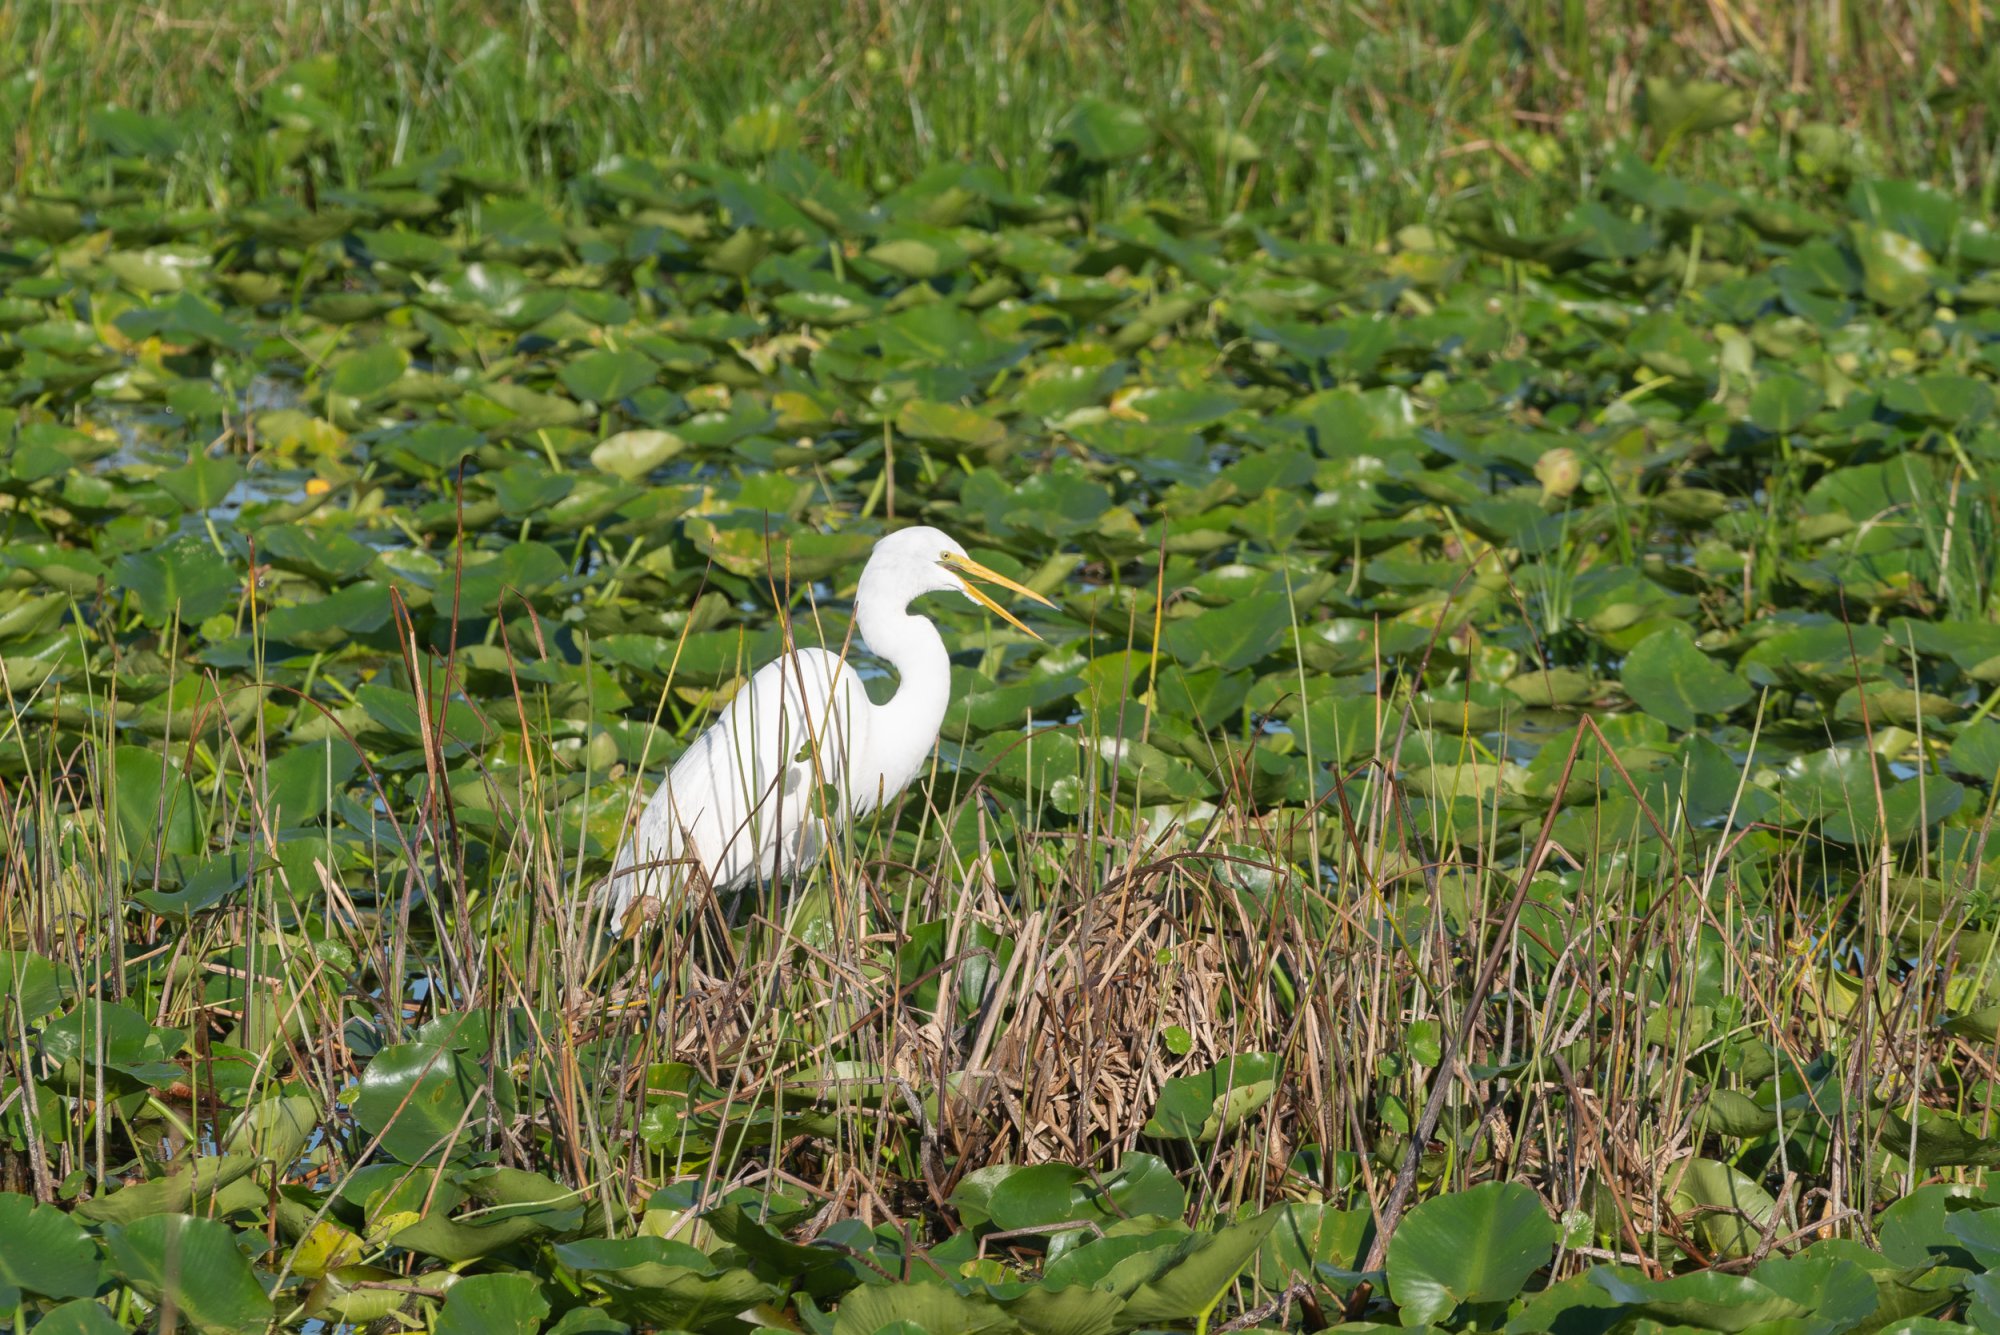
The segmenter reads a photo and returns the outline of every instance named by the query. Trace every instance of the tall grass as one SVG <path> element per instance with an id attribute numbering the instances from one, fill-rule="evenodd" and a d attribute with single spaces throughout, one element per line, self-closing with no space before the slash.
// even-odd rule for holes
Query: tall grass
<path id="1" fill-rule="evenodd" d="M 1137 104 L 1160 136 L 1150 154 L 1117 170 L 1108 186 L 1118 197 L 1183 200 L 1217 216 L 1247 205 L 1298 212 L 1319 232 L 1377 241 L 1396 226 L 1458 209 L 1496 210 L 1517 227 L 1543 226 L 1588 183 L 1607 146 L 1634 137 L 1648 76 L 1721 80 L 1748 95 L 1738 131 L 1676 148 L 1690 173 L 1783 192 L 1801 167 L 1850 157 L 1874 170 L 1923 176 L 1991 201 L 2000 85 L 1987 0 L 1910 0 L 1877 6 L 1636 0 L 1302 6 L 1259 0 L 1211 7 L 1136 0 L 1107 5 L 1001 0 L 945 5 L 828 0 L 650 4 L 635 0 L 509 5 L 486 0 L 318 0 L 64 4 L 0 0 L 0 124 L 13 188 L 73 190 L 101 183 L 96 171 L 80 173 L 96 109 L 111 103 L 176 118 L 186 141 L 163 184 L 181 202 L 219 204 L 294 185 L 285 168 L 297 148 L 281 130 L 287 88 L 303 86 L 332 114 L 331 148 L 314 167 L 349 188 L 386 167 L 449 149 L 546 189 L 617 152 L 711 158 L 732 150 L 731 124 L 772 105 L 788 109 L 802 145 L 857 183 L 906 179 L 940 160 L 993 164 L 1025 190 L 1046 184 L 1047 148 L 1069 106 L 1086 94 Z"/>
<path id="2" fill-rule="evenodd" d="M 1196 833 L 1141 819 L 1144 779 L 1110 763 L 1130 729 L 1094 710 L 1023 745 L 1076 748 L 1075 784 L 1003 805 L 990 775 L 945 767 L 784 898 L 698 904 L 607 952 L 582 903 L 599 866 L 579 856 L 570 816 L 614 820 L 647 773 L 604 785 L 599 761 L 558 732 L 544 687 L 519 684 L 471 713 L 519 758 L 506 781 L 453 785 L 438 734 L 426 738 L 420 800 L 381 800 L 365 844 L 280 847 L 260 714 L 219 680 L 144 726 L 200 783 L 144 783 L 120 767 L 116 666 L 89 685 L 94 712 L 49 729 L 25 716 L 37 687 L 9 683 L 0 937 L 68 965 L 95 1004 L 134 995 L 252 1090 L 283 1077 L 330 1111 L 348 1103 L 365 1056 L 446 1013 L 485 1015 L 480 1052 L 544 1094 L 543 1116 L 480 1102 L 479 1132 L 501 1161 L 540 1166 L 625 1211 L 671 1179 L 802 1195 L 824 1224 L 937 1219 L 965 1177 L 992 1163 L 1061 1160 L 1105 1174 L 1136 1144 L 1166 1082 L 1246 1051 L 1277 1053 L 1285 1078 L 1237 1135 L 1178 1148 L 1206 1214 L 1298 1194 L 1388 1211 L 1404 1179 L 1427 1187 L 1503 1175 L 1533 1180 L 1557 1209 L 1594 1213 L 1604 1235 L 1578 1251 L 1650 1263 L 1667 1243 L 1703 1250 L 1677 1223 L 1673 1189 L 1721 1085 L 1833 1064 L 1813 1093 L 1830 1126 L 1810 1167 L 1779 1163 L 1781 1235 L 1865 1229 L 1873 1207 L 1918 1177 L 1874 1099 L 1993 1116 L 1986 1051 L 1935 1022 L 1991 960 L 1958 957 L 1964 891 L 1891 896 L 1897 861 L 1886 835 L 1841 858 L 1802 838 L 1746 879 L 1721 834 L 1701 838 L 1630 776 L 1593 724 L 1578 722 L 1561 802 L 1527 819 L 1475 743 L 1424 754 L 1420 721 L 1467 683 L 1402 677 L 1384 697 L 1375 740 L 1309 808 L 1259 795 L 1254 742 L 1225 729 L 1182 758 L 1216 772 L 1226 795 Z M 1674 147 L 1689 171 L 1784 190 L 1805 153 L 1853 152 L 1990 197 L 1994 189 L 1992 17 L 1982 4 L 1421 6 L 915 5 L 377 4 L 0 4 L 0 115 L 15 189 L 83 192 L 113 183 L 111 168 L 76 173 L 109 100 L 174 119 L 182 148 L 144 187 L 216 209 L 299 184 L 282 94 L 294 82 L 332 108 L 330 144 L 304 159 L 324 187 L 360 187 L 380 169 L 452 148 L 541 190 L 618 151 L 715 157 L 741 116 L 774 101 L 794 110 L 803 144 L 855 180 L 899 179 L 941 159 L 986 161 L 1033 190 L 1061 114 L 1085 92 L 1139 104 L 1161 135 L 1154 152 L 1111 175 L 1129 198 L 1295 211 L 1321 233 L 1372 242 L 1403 221 L 1479 206 L 1534 227 L 1584 186 L 1603 147 L 1632 134 L 1646 75 L 1717 77 L 1752 94 L 1741 132 Z M 141 1135 L 95 1065 L 76 1120 L 0 1156 L 0 1186 L 51 1196 L 212 1138 L 216 1093 L 197 1079 L 154 1098 L 172 1132 Z M 215 844 L 247 849 L 249 892 L 223 912 L 132 909 L 130 869 L 183 810 Z M 412 641 L 399 685 L 440 722 L 452 677 Z M 340 1181 L 373 1147 L 338 1116 L 313 1173 Z M 919 927 L 939 933 L 935 963 L 905 978 L 898 962 Z M 1130 569 L 1134 627 L 1148 625 L 1159 572 Z M 533 628 L 513 623 L 499 638 L 510 659 L 536 656 Z M 153 841 L 121 839 L 116 811 L 152 812 Z M 24 1031 L 3 1038 L 17 1070 L 38 1060 Z M 722 1117 L 698 1148 L 680 1112 Z M 1151 662 L 1147 637 L 1127 632 L 1123 650 Z"/>
<path id="3" fill-rule="evenodd" d="M 1125 731 L 1109 711 L 1035 734 L 1033 746 L 1077 749 L 1076 820 L 1052 821 L 1036 793 L 1015 821 L 979 771 L 940 769 L 787 894 L 695 900 L 609 950 L 585 893 L 604 866 L 580 859 L 563 827 L 577 767 L 596 803 L 621 808 L 644 775 L 602 786 L 548 728 L 539 687 L 521 687 L 472 711 L 488 740 L 512 733 L 522 761 L 479 792 L 446 782 L 441 731 L 427 745 L 423 798 L 385 806 L 365 856 L 281 848 L 258 781 L 267 764 L 255 718 L 230 712 L 212 683 L 158 726 L 162 748 L 209 768 L 201 784 L 122 790 L 112 711 L 50 731 L 11 726 L 0 922 L 6 940 L 67 964 L 98 1001 L 146 997 L 153 1021 L 194 1033 L 194 1076 L 147 1102 L 170 1130 L 153 1140 L 122 1101 L 80 1089 L 82 1116 L 41 1143 L 0 1151 L 7 1187 L 44 1196 L 177 1155 L 216 1136 L 217 1079 L 308 1094 L 321 1109 L 349 1106 L 366 1056 L 439 1020 L 479 1019 L 473 1051 L 543 1097 L 534 1116 L 501 1099 L 475 1102 L 472 1123 L 498 1161 L 536 1167 L 594 1194 L 615 1221 L 673 1181 L 693 1181 L 702 1200 L 744 1188 L 805 1202 L 816 1230 L 849 1216 L 926 1238 L 968 1176 L 991 1164 L 1060 1161 L 1106 1176 L 1136 1146 L 1167 1082 L 1244 1053 L 1275 1053 L 1283 1077 L 1236 1134 L 1178 1150 L 1201 1216 L 1309 1196 L 1384 1215 L 1412 1191 L 1505 1176 L 1533 1181 L 1555 1209 L 1598 1221 L 1574 1231 L 1575 1255 L 1653 1265 L 1668 1246 L 1706 1255 L 1674 1192 L 1719 1088 L 1777 1073 L 1829 1121 L 1809 1164 L 1741 1165 L 1783 1181 L 1770 1239 L 1865 1230 L 1873 1208 L 1918 1180 L 1894 1113 L 1940 1102 L 1990 1119 L 1993 1093 L 1936 1015 L 1992 962 L 1958 959 L 1962 893 L 1890 899 L 1895 857 L 1884 837 L 1838 868 L 1805 839 L 1746 881 L 1718 835 L 1698 839 L 1680 811 L 1647 797 L 1593 721 L 1577 719 L 1552 806 L 1530 819 L 1481 773 L 1480 744 L 1406 726 L 1439 700 L 1413 697 L 1410 677 L 1384 698 L 1374 743 L 1310 809 L 1255 800 L 1247 749 L 1224 732 L 1211 745 L 1227 794 L 1196 832 L 1132 823 L 1133 779 L 1108 763 Z M 203 830 L 255 860 L 240 903 L 186 918 L 128 907 L 131 865 L 155 851 L 124 844 L 112 814 L 135 803 L 163 828 L 190 802 Z M 321 1185 L 345 1181 L 375 1144 L 337 1112 L 308 1172 Z M 401 683 L 427 711 L 448 686 L 413 654 Z M 911 939 L 938 934 L 928 967 L 910 977 Z M 513 625 L 501 641 L 531 667 L 534 636 Z M 483 821 L 486 856 L 466 858 L 467 830 Z M 31 1037 L 14 1033 L 6 1049 L 26 1069 Z M 1164 684 L 1139 674 L 1134 700 Z"/>

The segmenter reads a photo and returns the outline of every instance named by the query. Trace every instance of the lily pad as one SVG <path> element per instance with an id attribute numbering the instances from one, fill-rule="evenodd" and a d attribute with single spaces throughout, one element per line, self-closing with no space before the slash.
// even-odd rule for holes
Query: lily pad
<path id="1" fill-rule="evenodd" d="M 1638 705 L 1670 726 L 1684 730 L 1693 728 L 1700 716 L 1725 716 L 1753 698 L 1749 685 L 1702 653 L 1686 630 L 1676 626 L 1657 631 L 1630 650 L 1622 672 L 1623 685 Z"/>

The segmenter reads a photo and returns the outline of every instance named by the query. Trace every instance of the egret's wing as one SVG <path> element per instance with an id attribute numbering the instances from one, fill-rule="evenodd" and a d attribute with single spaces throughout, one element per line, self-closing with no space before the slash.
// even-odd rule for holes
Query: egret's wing
<path id="1" fill-rule="evenodd" d="M 855 727 L 865 716 L 853 703 L 867 699 L 857 675 L 833 653 L 806 648 L 761 668 L 674 766 L 647 808 L 619 866 L 631 888 L 615 887 L 620 909 L 638 894 L 664 895 L 687 881 L 693 861 L 717 888 L 729 888 L 756 878 L 780 876 L 817 856 L 823 843 L 821 786 L 845 787 Z M 675 865 L 650 869 L 644 864 L 662 861 Z"/>

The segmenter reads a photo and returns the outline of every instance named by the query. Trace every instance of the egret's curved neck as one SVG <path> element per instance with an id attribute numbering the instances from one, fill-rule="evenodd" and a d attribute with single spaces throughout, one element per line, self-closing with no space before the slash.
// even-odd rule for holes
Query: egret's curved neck
<path id="1" fill-rule="evenodd" d="M 895 668 L 899 678 L 898 689 L 887 705 L 880 707 L 869 737 L 870 751 L 886 793 L 900 790 L 924 768 L 938 735 L 949 702 L 950 660 L 939 632 L 929 618 L 909 612 L 907 599 L 892 595 L 871 597 L 865 578 L 856 602 L 856 630 L 869 650 Z"/>

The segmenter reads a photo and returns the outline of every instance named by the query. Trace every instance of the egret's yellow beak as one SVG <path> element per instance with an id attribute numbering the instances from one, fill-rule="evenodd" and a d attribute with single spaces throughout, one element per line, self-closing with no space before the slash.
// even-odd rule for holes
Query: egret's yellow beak
<path id="1" fill-rule="evenodd" d="M 997 585 L 1048 606 L 1055 606 L 1051 600 L 1003 575 L 964 556 L 946 555 L 941 562 L 961 577 L 961 586 L 967 595 L 1010 624 L 1039 640 L 1039 636 L 992 597 L 969 581 L 976 579 Z"/>

